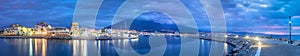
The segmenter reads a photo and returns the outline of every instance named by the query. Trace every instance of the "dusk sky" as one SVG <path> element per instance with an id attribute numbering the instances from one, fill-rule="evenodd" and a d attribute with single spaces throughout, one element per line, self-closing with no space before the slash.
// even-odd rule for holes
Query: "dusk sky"
<path id="1" fill-rule="evenodd" d="M 300 9 L 299 4 L 300 6 L 300 0 L 221 0 L 223 8 L 227 26 L 227 31 L 238 32 L 253 32 L 257 33 L 276 34 L 283 35 L 281 34 L 286 34 L 289 32 L 288 17 L 290 15 L 295 15 L 292 20 L 293 20 L 293 34 L 300 35 Z M 74 10 L 76 6 L 76 0 L 0 0 L 0 28 L 2 29 L 9 26 L 11 24 L 15 24 L 17 23 L 25 26 L 32 27 L 37 23 L 44 21 L 51 25 L 55 27 L 68 27 L 72 21 L 74 13 Z M 110 25 L 115 13 L 125 0 L 104 0 L 98 12 L 96 24 L 96 28 L 102 28 Z M 200 0 L 181 0 L 182 3 L 191 11 L 192 15 L 196 21 L 198 26 L 199 30 L 210 30 L 210 26 L 208 17 L 205 10 L 201 4 Z M 154 20 L 155 22 L 165 22 L 163 24 L 169 24 L 165 23 L 170 21 L 169 17 L 154 11 L 151 11 L 141 15 L 140 16 L 147 20 Z M 155 0 L 150 2 L 165 3 L 172 3 L 170 2 L 160 2 Z M 164 7 L 166 9 L 172 10 L 177 8 L 172 8 Z M 98 10 L 97 8 L 92 10 Z"/>

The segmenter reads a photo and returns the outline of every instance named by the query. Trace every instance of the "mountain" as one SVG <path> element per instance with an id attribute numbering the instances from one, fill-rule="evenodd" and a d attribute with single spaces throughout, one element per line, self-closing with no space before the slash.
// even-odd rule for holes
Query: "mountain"
<path id="1" fill-rule="evenodd" d="M 170 24 L 165 24 L 157 22 L 156 22 L 153 20 L 146 20 L 140 19 L 136 19 L 131 23 L 133 24 L 127 24 L 125 25 L 130 25 L 130 28 L 128 29 L 133 30 L 148 32 L 157 32 L 155 31 L 160 32 L 174 32 L 178 31 L 179 33 L 179 29 L 178 29 L 176 24 L 174 22 Z M 114 25 L 114 26 L 119 25 L 118 27 L 114 28 L 115 29 L 122 29 L 126 28 L 124 27 L 126 22 L 129 22 L 129 20 L 125 20 L 120 22 L 119 22 L 115 24 Z M 185 29 L 191 29 L 189 30 L 194 29 L 196 28 L 192 28 L 184 26 L 178 25 L 179 26 L 180 26 Z M 111 26 L 105 27 L 106 28 L 111 28 L 112 24 Z"/>
<path id="2" fill-rule="evenodd" d="M 189 31 L 194 31 L 199 29 L 189 27 L 182 25 L 176 25 L 172 19 L 172 18 L 167 15 L 166 15 L 163 13 L 155 11 L 148 11 L 150 12 L 146 12 L 138 16 L 133 20 L 131 24 L 127 24 L 131 21 L 127 20 L 125 20 L 117 23 L 110 26 L 104 28 L 111 28 L 111 26 L 115 26 L 114 30 L 115 29 L 125 29 L 124 25 L 130 25 L 130 27 L 125 27 L 128 28 L 131 30 L 134 30 L 148 32 L 174 32 L 178 31 L 179 32 L 178 26 L 184 29 L 184 31 L 188 32 Z"/>

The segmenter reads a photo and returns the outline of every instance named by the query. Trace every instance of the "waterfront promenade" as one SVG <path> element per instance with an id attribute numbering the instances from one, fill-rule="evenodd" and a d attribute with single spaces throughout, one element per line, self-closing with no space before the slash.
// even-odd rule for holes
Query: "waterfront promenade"
<path id="1" fill-rule="evenodd" d="M 285 43 L 287 42 L 277 40 L 267 39 L 260 39 L 260 40 L 262 43 L 260 54 L 260 56 L 300 56 L 300 48 L 299 46 L 295 46 Z"/>

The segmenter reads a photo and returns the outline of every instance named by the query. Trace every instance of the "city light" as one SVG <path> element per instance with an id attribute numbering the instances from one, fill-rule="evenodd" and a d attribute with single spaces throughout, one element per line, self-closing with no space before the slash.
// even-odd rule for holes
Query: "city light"
<path id="1" fill-rule="evenodd" d="M 259 40 L 259 37 L 255 37 L 255 40 Z"/>
<path id="2" fill-rule="evenodd" d="M 249 37 L 247 34 L 244 38 L 248 39 Z"/>
<path id="3" fill-rule="evenodd" d="M 0 0 L 0 46 L 0 56 L 300 56 L 300 6 L 300 0 L 233 0 L 225 0 L 221 1 L 217 0 L 47 0 L 43 1 L 21 0 Z"/>
<path id="4" fill-rule="evenodd" d="M 258 45 L 262 45 L 262 43 L 260 41 L 256 44 Z"/>
<path id="5" fill-rule="evenodd" d="M 235 34 L 235 38 L 238 38 L 240 36 L 236 35 Z"/>
<path id="6" fill-rule="evenodd" d="M 224 35 L 224 37 L 228 37 L 228 35 Z"/>

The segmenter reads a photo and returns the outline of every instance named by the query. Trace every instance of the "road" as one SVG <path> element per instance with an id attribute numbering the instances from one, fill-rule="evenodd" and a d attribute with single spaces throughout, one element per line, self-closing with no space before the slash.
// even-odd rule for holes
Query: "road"
<path id="1" fill-rule="evenodd" d="M 290 45 L 285 42 L 280 41 L 276 40 L 266 39 L 260 39 L 261 43 L 262 43 L 261 47 L 261 51 L 260 56 L 300 56 L 300 47 L 298 46 L 294 46 Z"/>

